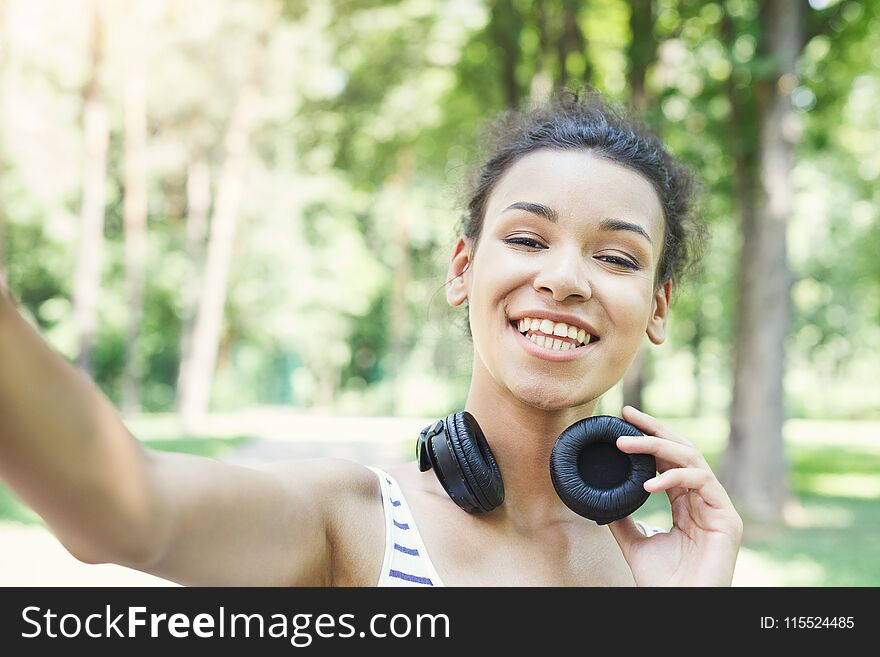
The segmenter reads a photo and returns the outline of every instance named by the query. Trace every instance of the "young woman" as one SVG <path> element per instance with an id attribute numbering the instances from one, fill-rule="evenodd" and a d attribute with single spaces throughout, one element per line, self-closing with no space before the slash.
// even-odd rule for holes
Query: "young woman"
<path id="1" fill-rule="evenodd" d="M 629 516 L 602 526 L 574 514 L 555 493 L 548 466 L 554 441 L 570 424 L 593 415 L 597 400 L 624 376 L 645 336 L 655 345 L 664 342 L 673 287 L 697 252 L 705 228 L 691 215 L 691 179 L 657 139 L 595 95 L 563 92 L 542 106 L 504 114 L 494 126 L 489 155 L 476 174 L 460 236 L 452 250 L 445 296 L 452 307 L 466 304 L 474 353 L 472 379 L 465 409 L 478 420 L 504 479 L 505 502 L 491 512 L 471 515 L 455 505 L 432 471 L 422 472 L 412 462 L 383 471 L 343 460 L 322 459 L 269 464 L 256 470 L 205 458 L 147 450 L 131 436 L 108 400 L 32 330 L 5 296 L 0 306 L 0 477 L 44 519 L 70 553 L 86 563 L 114 562 L 186 585 L 419 585 L 730 586 L 742 535 L 742 521 L 696 445 L 654 418 L 629 406 L 621 416 L 647 435 L 617 440 L 620 451 L 655 455 L 659 474 L 644 485 L 647 491 L 668 493 L 674 525 L 669 531 L 647 532 Z"/>

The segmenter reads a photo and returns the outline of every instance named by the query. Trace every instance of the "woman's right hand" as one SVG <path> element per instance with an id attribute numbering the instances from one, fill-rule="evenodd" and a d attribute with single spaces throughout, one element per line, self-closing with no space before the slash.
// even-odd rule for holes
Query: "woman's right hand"
<path id="1" fill-rule="evenodd" d="M 642 586 L 730 586 L 743 533 L 743 523 L 729 497 L 695 444 L 649 415 L 626 405 L 623 410 L 624 418 L 647 435 L 636 437 L 619 437 L 617 447 L 625 452 L 655 454 L 659 474 L 645 483 L 645 489 L 651 492 L 666 491 L 670 502 L 673 522 L 672 530 L 645 537 L 636 527 L 631 516 L 608 524 L 630 567 L 636 584 Z"/>

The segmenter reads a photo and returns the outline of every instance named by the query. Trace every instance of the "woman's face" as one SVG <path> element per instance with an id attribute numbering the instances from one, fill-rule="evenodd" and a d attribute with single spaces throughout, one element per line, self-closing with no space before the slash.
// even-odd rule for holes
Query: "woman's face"
<path id="1" fill-rule="evenodd" d="M 645 334 L 657 345 L 664 340 L 671 282 L 654 291 L 653 284 L 665 235 L 661 203 L 650 182 L 636 172 L 586 151 L 540 149 L 520 159 L 498 181 L 488 201 L 484 225 L 475 254 L 467 237 L 457 241 L 449 272 L 448 303 L 459 306 L 467 298 L 474 346 L 475 373 L 530 404 L 545 409 L 569 408 L 595 400 L 622 378 L 636 354 Z M 522 325 L 511 321 L 526 318 L 554 320 L 553 313 L 565 314 L 572 326 L 590 329 L 600 340 L 564 351 L 551 351 L 521 336 Z"/>

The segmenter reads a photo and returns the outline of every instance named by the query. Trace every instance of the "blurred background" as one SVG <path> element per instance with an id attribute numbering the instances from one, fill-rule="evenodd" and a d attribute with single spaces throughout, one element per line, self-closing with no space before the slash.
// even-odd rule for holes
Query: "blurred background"
<path id="1" fill-rule="evenodd" d="M 0 0 L 0 269 L 25 316 L 58 351 L 87 372 L 119 409 L 133 434 L 151 448 L 180 450 L 238 462 L 330 454 L 378 465 L 409 460 L 417 432 L 431 420 L 465 406 L 473 349 L 464 332 L 465 310 L 448 308 L 443 289 L 468 175 L 482 155 L 475 134 L 483 121 L 528 99 L 540 101 L 561 86 L 590 85 L 638 113 L 698 175 L 705 189 L 702 211 L 713 234 L 706 256 L 690 282 L 675 291 L 666 344 L 645 346 L 624 380 L 602 398 L 597 413 L 616 414 L 628 402 L 664 420 L 700 445 L 747 524 L 734 585 L 880 586 L 880 131 L 880 2 L 843 0 L 581 0 L 328 0 L 322 1 Z M 0 585 L 168 583 L 115 566 L 88 566 L 73 559 L 10 491 L 0 487 Z M 653 496 L 636 515 L 655 525 L 670 525 L 666 497 Z"/>

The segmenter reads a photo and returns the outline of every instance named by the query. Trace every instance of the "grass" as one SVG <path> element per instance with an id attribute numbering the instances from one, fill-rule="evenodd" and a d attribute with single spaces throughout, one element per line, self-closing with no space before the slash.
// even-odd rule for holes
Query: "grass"
<path id="1" fill-rule="evenodd" d="M 749 548 L 762 557 L 765 563 L 774 570 L 783 585 L 808 586 L 880 586 L 880 505 L 877 500 L 839 495 L 832 496 L 801 491 L 799 495 L 803 519 L 798 526 L 789 526 L 771 539 L 746 543 L 745 547 Z"/>
<path id="2" fill-rule="evenodd" d="M 790 482 L 795 505 L 787 514 L 787 524 L 771 536 L 744 540 L 737 568 L 744 565 L 756 572 L 747 585 L 790 586 L 880 586 L 880 452 L 877 444 L 840 442 L 829 436 L 830 444 L 817 443 L 813 438 L 800 442 L 797 436 L 788 435 L 786 451 L 791 467 Z M 662 527 L 672 526 L 667 496 L 654 494 L 635 514 L 647 523 Z M 721 450 L 718 442 L 710 439 L 711 448 L 702 448 L 709 464 L 716 471 Z"/>
<path id="3" fill-rule="evenodd" d="M 247 443 L 250 439 L 245 437 L 217 438 L 205 437 L 198 438 L 183 438 L 148 440 L 141 441 L 146 447 L 160 451 L 184 453 L 214 458 L 221 456 L 226 452 Z"/>

